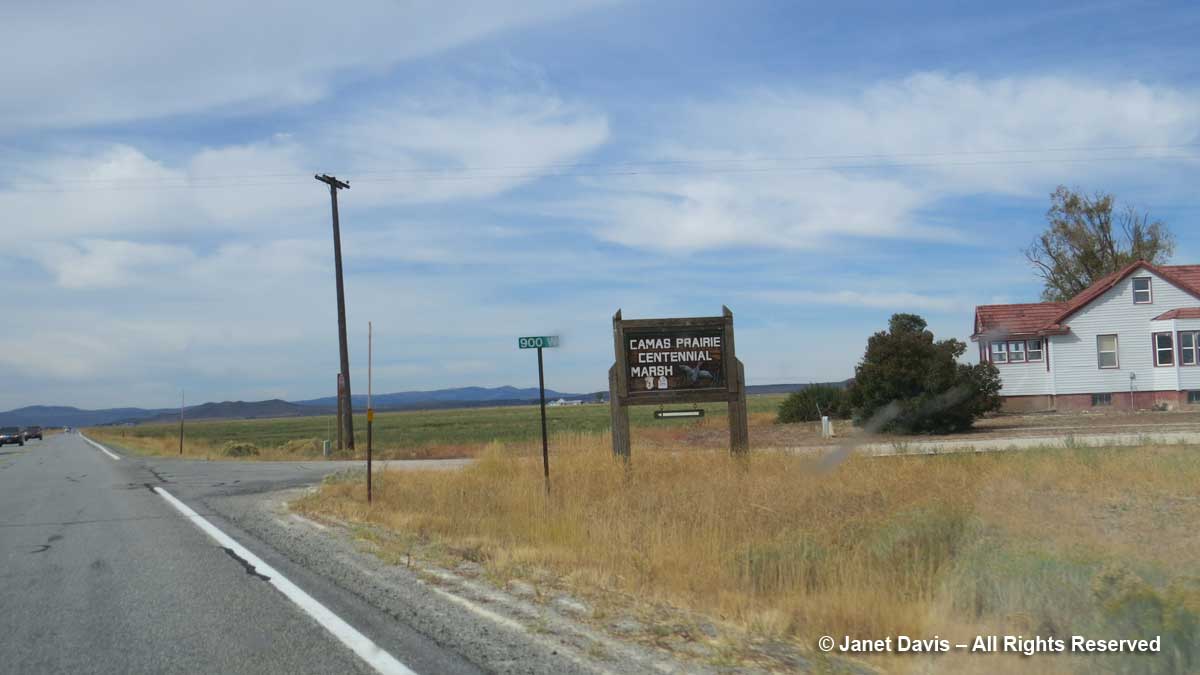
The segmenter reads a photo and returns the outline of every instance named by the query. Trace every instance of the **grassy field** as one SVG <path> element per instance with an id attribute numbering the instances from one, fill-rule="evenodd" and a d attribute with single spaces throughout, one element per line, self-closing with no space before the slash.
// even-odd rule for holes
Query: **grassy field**
<path id="1" fill-rule="evenodd" d="M 538 406 L 498 407 L 377 413 L 373 431 L 375 450 L 384 458 L 471 457 L 492 441 L 518 446 L 540 442 L 540 422 Z M 320 455 L 320 440 L 336 438 L 333 415 L 277 419 L 201 421 L 185 423 L 186 456 L 217 458 L 223 456 L 222 449 L 227 443 L 250 443 L 259 449 L 258 459 L 280 459 Z M 178 454 L 178 426 L 177 422 L 126 427 L 100 427 L 87 430 L 92 437 L 141 453 L 171 455 Z M 706 417 L 701 420 L 654 420 L 652 406 L 631 407 L 630 423 L 644 431 L 639 440 L 651 443 L 674 438 L 673 433 L 698 424 L 718 428 L 725 426 L 725 404 L 704 404 Z M 606 433 L 609 427 L 608 405 L 547 407 L 548 430 L 552 436 Z M 753 421 L 770 424 L 783 395 L 760 395 L 747 398 Z M 366 446 L 366 415 L 354 416 L 356 447 L 362 452 Z"/>
<path id="2" fill-rule="evenodd" d="M 831 469 L 818 469 L 806 458 L 762 451 L 742 462 L 716 450 L 647 449 L 636 454 L 630 472 L 612 458 L 605 435 L 580 435 L 557 446 L 551 496 L 546 497 L 536 457 L 496 445 L 463 471 L 431 474 L 389 471 L 376 479 L 375 503 L 368 507 L 361 481 L 334 480 L 292 506 L 309 516 L 358 523 L 383 532 L 381 555 L 399 561 L 412 554 L 444 562 L 466 559 L 482 564 L 496 582 L 523 579 L 543 589 L 565 588 L 589 601 L 597 619 L 629 612 L 653 626 L 662 606 L 704 614 L 721 626 L 714 643 L 721 663 L 734 663 L 756 644 L 787 643 L 821 661 L 812 644 L 821 635 L 873 638 L 899 634 L 965 640 L 978 634 L 1126 638 L 1162 636 L 1163 654 L 1083 656 L 964 655 L 877 657 L 870 661 L 890 671 L 974 673 L 1011 672 L 1196 672 L 1200 667 L 1200 517 L 1200 450 L 1183 446 L 1116 449 L 1074 449 L 913 457 L 851 458 Z M 651 630 L 642 638 L 652 642 L 664 638 Z"/>

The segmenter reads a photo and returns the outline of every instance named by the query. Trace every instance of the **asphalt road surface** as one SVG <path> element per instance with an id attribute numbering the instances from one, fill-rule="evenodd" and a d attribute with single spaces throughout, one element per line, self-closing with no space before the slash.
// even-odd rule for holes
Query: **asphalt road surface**
<path id="1" fill-rule="evenodd" d="M 418 673 L 478 673 L 482 668 L 290 560 L 204 506 L 206 497 L 302 485 L 346 466 L 344 462 L 272 463 L 177 461 L 126 456 L 116 461 L 73 433 L 0 449 L 0 672 L 180 673 L 371 673 L 392 662 Z M 299 603 L 278 584 L 289 583 L 329 615 Z M 226 547 L 196 523 L 202 519 L 237 543 Z M 158 490 L 164 489 L 198 516 L 191 519 Z M 383 658 L 371 666 L 363 651 Z M 328 628 L 340 621 L 349 634 Z M 245 556 L 267 564 L 256 568 Z M 277 577 L 273 584 L 264 569 Z"/>

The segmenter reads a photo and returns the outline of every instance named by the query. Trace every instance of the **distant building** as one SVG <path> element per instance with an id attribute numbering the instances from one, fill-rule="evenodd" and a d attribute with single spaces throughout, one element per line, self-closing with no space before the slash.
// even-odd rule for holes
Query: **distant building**
<path id="1" fill-rule="evenodd" d="M 582 400 L 568 400 L 561 398 L 557 400 L 549 402 L 547 405 L 550 406 L 577 406 L 582 404 Z"/>
<path id="2" fill-rule="evenodd" d="M 1179 407 L 1200 403 L 1200 265 L 1158 266 L 1140 260 L 1100 280 L 1067 302 L 977 306 L 972 340 L 979 344 L 980 361 L 993 363 L 1001 374 L 1004 409 L 1018 411 L 1122 408 Z"/>

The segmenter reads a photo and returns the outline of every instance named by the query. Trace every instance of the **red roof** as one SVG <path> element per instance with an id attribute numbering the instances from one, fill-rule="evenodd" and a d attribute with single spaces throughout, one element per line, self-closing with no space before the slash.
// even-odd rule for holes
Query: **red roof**
<path id="1" fill-rule="evenodd" d="M 1043 335 L 1067 332 L 1068 328 L 1063 323 L 1066 319 L 1103 294 L 1132 273 L 1140 269 L 1146 269 L 1200 299 L 1200 265 L 1158 266 L 1139 260 L 1103 277 L 1067 302 L 1055 303 L 1037 303 L 977 306 L 976 311 L 974 338 L 988 332 L 1009 335 Z M 1169 311 L 1155 319 L 1173 318 L 1200 318 L 1200 307 Z M 1195 317 L 1190 315 L 1166 316 L 1175 312 L 1196 312 Z"/>
<path id="2" fill-rule="evenodd" d="M 1151 319 L 1155 321 L 1161 320 L 1178 319 L 1196 319 L 1200 318 L 1200 307 L 1194 308 L 1183 308 L 1171 310 Z"/>
<path id="3" fill-rule="evenodd" d="M 1054 319 L 1066 305 L 1066 303 L 1029 303 L 1023 304 L 985 305 L 976 307 L 976 316 L 975 335 L 980 335 L 986 332 L 999 332 L 1005 335 L 1036 334 L 1044 327 L 1054 323 Z"/>

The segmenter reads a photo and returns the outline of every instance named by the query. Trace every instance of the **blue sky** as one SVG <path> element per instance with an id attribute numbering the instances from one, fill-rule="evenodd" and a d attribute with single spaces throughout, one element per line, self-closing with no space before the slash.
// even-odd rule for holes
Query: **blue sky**
<path id="1" fill-rule="evenodd" d="M 997 3 L 853 4 L 656 2 L 404 3 L 380 0 L 329 7 L 315 3 L 11 3 L 0 9 L 0 40 L 16 67 L 0 72 L 0 243 L 6 252 L 0 274 L 0 365 L 6 373 L 0 409 L 30 404 L 170 406 L 184 387 L 191 401 L 329 396 L 338 366 L 327 192 L 310 175 L 333 172 L 353 185 L 340 197 L 355 392 L 365 391 L 367 321 L 375 323 L 375 391 L 535 383 L 534 357 L 516 350 L 516 336 L 559 332 L 564 346 L 548 357 L 547 385 L 567 392 L 601 390 L 612 357 L 609 321 L 617 307 L 628 317 L 715 315 L 724 303 L 735 311 L 739 353 L 751 383 L 835 380 L 851 376 L 868 336 L 898 310 L 921 313 L 939 335 L 967 338 L 974 304 L 1036 300 L 1040 288 L 1020 252 L 1042 227 L 1049 194 L 1059 184 L 1107 192 L 1170 223 L 1179 238 L 1176 262 L 1200 263 L 1198 168 L 1200 164 L 1200 10 L 1192 3 Z"/>

